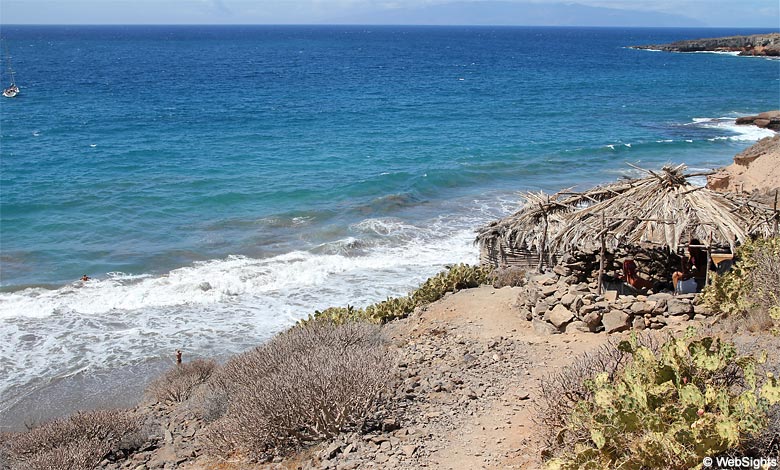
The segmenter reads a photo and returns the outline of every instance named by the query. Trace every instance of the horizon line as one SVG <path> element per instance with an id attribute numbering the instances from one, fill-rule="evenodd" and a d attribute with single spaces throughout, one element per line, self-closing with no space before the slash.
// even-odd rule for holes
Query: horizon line
<path id="1" fill-rule="evenodd" d="M 780 28 L 773 26 L 710 26 L 706 25 L 676 26 L 602 25 L 545 25 L 503 24 L 430 24 L 408 23 L 4 23 L 0 22 L 0 27 L 7 26 L 218 26 L 222 27 L 241 26 L 357 26 L 361 27 L 372 26 L 379 26 L 396 27 L 400 26 L 415 27 L 507 27 L 568 28 L 601 28 L 608 29 L 625 28 L 648 29 L 660 28 L 667 29 L 772 29 L 771 33 L 780 33 Z"/>

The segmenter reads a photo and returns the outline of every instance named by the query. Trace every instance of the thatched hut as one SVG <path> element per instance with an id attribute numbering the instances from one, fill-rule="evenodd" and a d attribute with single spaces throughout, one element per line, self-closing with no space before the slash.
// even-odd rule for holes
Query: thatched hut
<path id="1" fill-rule="evenodd" d="M 660 171 L 643 170 L 648 176 L 595 187 L 587 192 L 575 193 L 567 190 L 548 196 L 541 194 L 529 194 L 525 196 L 525 205 L 520 211 L 480 229 L 477 238 L 481 251 L 481 261 L 486 264 L 530 267 L 533 259 L 549 261 L 554 254 L 576 251 L 613 250 L 620 246 L 637 245 L 666 248 L 673 252 L 695 237 L 708 245 L 721 245 L 733 248 L 753 235 L 769 236 L 776 227 L 777 211 L 741 195 L 717 192 L 690 183 L 688 179 L 701 174 L 684 174 L 685 165 L 666 166 Z"/>

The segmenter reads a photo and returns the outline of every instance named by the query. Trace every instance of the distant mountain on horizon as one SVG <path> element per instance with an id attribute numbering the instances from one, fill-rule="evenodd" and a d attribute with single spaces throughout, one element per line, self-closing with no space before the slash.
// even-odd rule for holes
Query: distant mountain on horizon
<path id="1" fill-rule="evenodd" d="M 502 1 L 463 1 L 415 8 L 406 8 L 375 10 L 353 15 L 335 18 L 323 19 L 323 24 L 402 25 L 455 25 L 579 26 L 666 27 L 699 27 L 708 25 L 700 21 L 686 16 L 656 12 L 589 6 L 573 3 L 539 4 Z"/>

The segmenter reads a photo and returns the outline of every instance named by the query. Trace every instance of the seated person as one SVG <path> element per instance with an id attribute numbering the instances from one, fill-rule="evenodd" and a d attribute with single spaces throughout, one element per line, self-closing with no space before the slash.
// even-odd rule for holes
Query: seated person
<path id="1" fill-rule="evenodd" d="M 633 259 L 626 259 L 623 264 L 623 280 L 628 284 L 636 289 L 641 290 L 651 289 L 655 286 L 652 282 L 639 276 L 637 272 L 637 266 Z"/>
<path id="2" fill-rule="evenodd" d="M 704 286 L 706 277 L 707 261 L 707 257 L 706 252 L 701 249 L 701 247 L 691 246 L 700 244 L 699 240 L 692 240 L 689 245 L 688 250 L 688 256 L 682 259 L 681 270 L 674 273 L 672 277 L 676 293 L 684 294 L 689 293 L 695 293 L 701 290 Z"/>

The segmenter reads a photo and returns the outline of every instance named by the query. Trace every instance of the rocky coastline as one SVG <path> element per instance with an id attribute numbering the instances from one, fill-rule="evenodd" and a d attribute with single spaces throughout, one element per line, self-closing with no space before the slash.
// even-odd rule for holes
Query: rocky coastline
<path id="1" fill-rule="evenodd" d="M 780 56 L 780 33 L 769 33 L 745 36 L 734 36 L 715 38 L 707 38 L 691 40 L 683 40 L 665 44 L 631 46 L 635 49 L 656 50 L 671 52 L 736 52 L 742 56 L 765 56 L 776 57 Z"/>
<path id="2" fill-rule="evenodd" d="M 296 453 L 264 463 L 248 463 L 237 456 L 217 460 L 209 454 L 205 436 L 209 423 L 195 399 L 165 404 L 150 397 L 129 412 L 142 418 L 144 437 L 103 459 L 98 468 L 108 470 L 234 469 L 317 470 L 459 468 L 542 468 L 546 444 L 536 414 L 544 402 L 543 381 L 570 365 L 574 358 L 640 330 L 660 338 L 691 326 L 709 331 L 717 321 L 712 312 L 699 303 L 697 295 L 619 293 L 615 289 L 599 295 L 595 276 L 598 260 L 592 255 L 567 257 L 548 273 L 523 275 L 523 280 L 509 286 L 487 285 L 446 294 L 444 298 L 416 310 L 408 317 L 388 322 L 381 327 L 390 344 L 389 353 L 394 364 L 394 380 L 388 386 L 388 396 L 372 418 L 373 426 L 361 432 L 344 433 Z M 735 157 L 735 164 L 775 160 L 764 159 L 768 151 L 780 158 L 780 135 L 762 141 Z M 736 343 L 755 344 L 768 352 L 770 360 L 780 364 L 780 342 L 771 336 L 744 334 L 733 338 Z M 668 278 L 661 260 L 620 252 L 605 267 L 608 275 L 618 269 L 617 258 L 630 255 L 639 261 L 645 272 Z M 0 469 L 6 468 L 0 451 Z"/>

